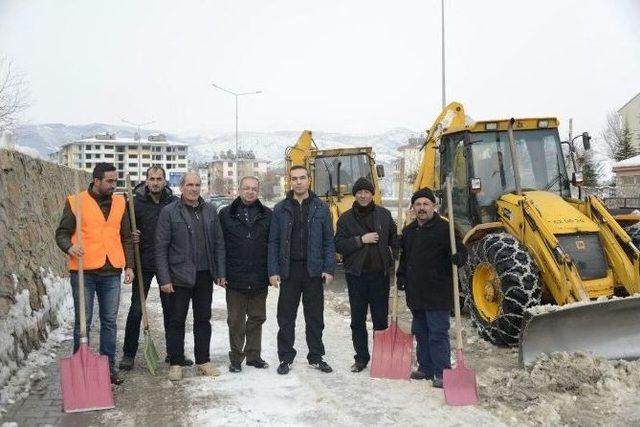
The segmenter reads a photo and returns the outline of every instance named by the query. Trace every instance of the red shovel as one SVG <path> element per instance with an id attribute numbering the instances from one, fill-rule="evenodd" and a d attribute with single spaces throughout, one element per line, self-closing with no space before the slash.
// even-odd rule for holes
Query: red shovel
<path id="1" fill-rule="evenodd" d="M 73 356 L 59 360 L 60 378 L 64 412 L 81 412 L 114 408 L 114 404 L 110 380 L 108 357 L 104 355 L 98 355 L 91 353 L 88 342 L 85 307 L 83 257 L 78 257 L 78 290 L 80 330 L 80 346 Z M 76 230 L 77 244 L 82 247 L 82 222 L 79 178 L 76 173 L 76 185 L 77 193 L 75 199 Z"/>
<path id="2" fill-rule="evenodd" d="M 458 278 L 458 273 L 457 266 L 452 264 L 453 279 L 456 343 L 456 366 L 452 369 L 445 369 L 443 373 L 443 384 L 445 399 L 449 405 L 459 406 L 476 404 L 478 400 L 476 377 L 475 371 L 465 367 L 464 360 L 461 327 L 461 319 L 459 299 Z M 452 204 L 452 184 L 451 175 L 446 178 L 447 201 L 447 205 L 449 224 L 451 252 L 454 256 L 456 253 L 456 247 L 454 229 L 454 222 Z"/>
<path id="3" fill-rule="evenodd" d="M 389 327 L 383 331 L 374 331 L 373 350 L 370 372 L 370 377 L 376 378 L 399 379 L 407 380 L 410 378 L 412 358 L 413 336 L 403 331 L 398 325 L 397 320 L 398 293 L 395 273 L 393 276 L 394 280 L 393 289 L 393 298 L 391 318 Z"/>

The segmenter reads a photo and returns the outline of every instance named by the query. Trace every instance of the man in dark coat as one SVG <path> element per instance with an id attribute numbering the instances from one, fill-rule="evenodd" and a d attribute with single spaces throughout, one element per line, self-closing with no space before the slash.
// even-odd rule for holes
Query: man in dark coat
<path id="1" fill-rule="evenodd" d="M 364 178 L 358 178 L 352 189 L 355 200 L 352 208 L 343 213 L 338 220 L 335 239 L 336 251 L 343 256 L 350 303 L 352 339 L 355 352 L 355 362 L 351 368 L 351 372 L 360 372 L 365 369 L 370 359 L 366 324 L 367 310 L 370 309 L 374 330 L 385 330 L 388 326 L 389 274 L 394 271 L 394 256 L 398 247 L 397 227 L 390 213 L 386 208 L 376 205 L 373 200 L 375 189 L 371 182 Z"/>
<path id="2" fill-rule="evenodd" d="M 306 338 L 309 351 L 307 358 L 310 365 L 326 373 L 332 372 L 332 368 L 323 360 L 325 349 L 322 341 L 324 302 L 323 280 L 326 284 L 332 282 L 335 269 L 335 251 L 333 231 L 329 206 L 309 190 L 310 182 L 308 170 L 302 166 L 293 166 L 289 172 L 292 189 L 287 195 L 286 199 L 278 203 L 274 208 L 270 231 L 268 257 L 268 267 L 270 284 L 275 287 L 280 287 L 277 312 L 278 326 L 278 353 L 280 362 L 277 372 L 282 375 L 287 374 L 296 355 L 296 351 L 293 346 L 295 338 L 295 322 L 301 297 L 306 325 Z"/>
<path id="3" fill-rule="evenodd" d="M 147 170 L 145 182 L 138 184 L 134 191 L 134 202 L 142 268 L 142 273 L 144 292 L 144 298 L 146 299 L 153 279 L 156 275 L 155 250 L 155 231 L 158 218 L 162 208 L 178 199 L 173 194 L 167 183 L 164 169 L 160 166 L 154 165 Z M 139 285 L 135 277 L 132 286 L 131 303 L 127 317 L 123 348 L 123 355 L 119 367 L 123 370 L 132 370 L 138 347 L 142 314 L 139 291 Z M 163 323 L 166 340 L 170 315 L 170 294 L 159 291 L 163 314 Z M 193 364 L 192 360 L 185 358 L 184 363 L 186 367 Z M 165 362 L 169 364 L 168 347 Z"/>
<path id="4" fill-rule="evenodd" d="M 173 381 L 180 381 L 183 375 L 185 322 L 190 302 L 193 308 L 193 326 L 196 375 L 215 376 L 220 372 L 210 363 L 211 311 L 214 278 L 218 285 L 225 286 L 225 248 L 223 236 L 218 217 L 213 206 L 205 202 L 200 195 L 201 182 L 198 172 L 188 172 L 182 177 L 180 185 L 181 198 L 164 207 L 159 216 L 156 229 L 156 246 L 155 255 L 158 280 L 162 292 L 171 293 L 171 314 L 168 333 L 168 345 L 170 362 L 169 379 Z"/>
<path id="5" fill-rule="evenodd" d="M 414 193 L 410 201 L 417 219 L 403 228 L 400 262 L 397 275 L 399 289 L 406 289 L 406 303 L 413 313 L 412 331 L 416 338 L 416 354 L 419 368 L 411 374 L 411 379 L 432 379 L 434 387 L 441 388 L 443 370 L 450 367 L 449 318 L 453 303 L 452 272 L 451 263 L 460 266 L 466 261 L 466 250 L 458 236 L 456 236 L 457 255 L 452 256 L 450 248 L 449 227 L 448 222 L 435 212 L 436 200 L 431 188 L 423 188 Z"/>
<path id="6" fill-rule="evenodd" d="M 246 358 L 246 365 L 258 368 L 268 368 L 268 363 L 261 358 L 261 348 L 262 326 L 266 319 L 266 301 L 269 281 L 267 267 L 267 258 L 269 231 L 272 213 L 271 209 L 263 205 L 258 198 L 259 188 L 259 179 L 250 176 L 240 179 L 239 195 L 230 206 L 224 207 L 219 214 L 220 221 L 225 240 L 227 283 L 226 287 L 227 319 L 229 330 L 230 349 L 229 353 L 230 363 L 229 372 L 241 372 L 241 362 Z"/>

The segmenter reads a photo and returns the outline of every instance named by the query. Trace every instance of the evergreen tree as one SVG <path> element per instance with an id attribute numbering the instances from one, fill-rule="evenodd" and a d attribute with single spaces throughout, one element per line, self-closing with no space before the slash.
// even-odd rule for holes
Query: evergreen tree
<path id="1" fill-rule="evenodd" d="M 620 133 L 620 136 L 617 142 L 616 149 L 614 153 L 614 158 L 616 161 L 620 161 L 636 156 L 637 152 L 632 142 L 632 133 L 627 123 L 625 121 Z"/>

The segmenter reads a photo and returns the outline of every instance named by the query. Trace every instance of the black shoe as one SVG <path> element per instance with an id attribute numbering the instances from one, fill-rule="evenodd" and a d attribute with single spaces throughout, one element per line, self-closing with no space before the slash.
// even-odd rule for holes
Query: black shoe
<path id="1" fill-rule="evenodd" d="M 233 373 L 237 373 L 241 372 L 242 368 L 240 363 L 231 362 L 229 366 L 229 371 Z"/>
<path id="2" fill-rule="evenodd" d="M 434 377 L 432 382 L 432 386 L 435 388 L 443 388 L 443 378 L 439 377 Z"/>
<path id="3" fill-rule="evenodd" d="M 362 362 L 356 362 L 350 367 L 351 372 L 356 373 L 363 371 L 367 366 L 367 364 Z"/>
<path id="4" fill-rule="evenodd" d="M 252 366 L 256 368 L 263 369 L 267 369 L 270 365 L 265 361 L 260 358 L 258 359 L 246 362 L 247 367 L 248 366 Z"/>
<path id="5" fill-rule="evenodd" d="M 333 370 L 325 361 L 321 360 L 319 362 L 313 363 L 308 363 L 314 368 L 319 370 L 324 373 L 331 373 Z"/>
<path id="6" fill-rule="evenodd" d="M 192 360 L 188 358 L 184 358 L 184 361 L 179 365 L 182 366 L 191 366 L 194 364 L 193 360 Z M 170 360 L 168 354 L 165 358 L 164 362 L 168 364 L 170 363 Z"/>
<path id="7" fill-rule="evenodd" d="M 134 365 L 134 358 L 129 356 L 123 356 L 120 362 L 119 367 L 120 370 L 124 370 L 128 371 L 132 370 L 132 369 Z"/>
<path id="8" fill-rule="evenodd" d="M 432 378 L 425 373 L 419 370 L 414 370 L 416 371 L 411 372 L 410 377 L 411 379 L 416 380 L 428 380 Z"/>
<path id="9" fill-rule="evenodd" d="M 125 381 L 122 377 L 119 372 L 114 369 L 110 371 L 110 380 L 111 384 L 115 385 L 119 385 L 123 383 Z"/>
<path id="10" fill-rule="evenodd" d="M 281 375 L 284 375 L 289 373 L 291 364 L 287 362 L 281 362 L 278 367 L 277 369 L 277 373 Z"/>

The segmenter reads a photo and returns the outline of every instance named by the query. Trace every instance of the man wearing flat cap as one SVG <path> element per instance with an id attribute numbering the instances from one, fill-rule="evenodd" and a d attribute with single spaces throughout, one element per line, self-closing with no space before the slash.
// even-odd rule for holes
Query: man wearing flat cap
<path id="1" fill-rule="evenodd" d="M 370 359 L 368 347 L 368 335 L 366 326 L 367 310 L 370 309 L 374 330 L 385 330 L 388 326 L 389 275 L 394 272 L 394 260 L 399 244 L 396 225 L 388 209 L 376 205 L 373 200 L 375 189 L 371 182 L 365 178 L 359 178 L 355 183 L 352 190 L 355 200 L 352 208 L 343 213 L 338 220 L 335 241 L 336 251 L 343 256 L 350 304 L 352 339 L 355 352 L 355 362 L 351 368 L 351 372 L 360 372 L 365 369 Z"/>
<path id="2" fill-rule="evenodd" d="M 466 250 L 461 241 L 460 236 L 456 235 L 457 254 L 452 256 L 450 248 L 449 229 L 448 222 L 435 211 L 436 199 L 432 190 L 424 187 L 413 194 L 411 203 L 416 219 L 403 228 L 400 260 L 397 275 L 398 288 L 406 290 L 406 302 L 413 315 L 412 331 L 416 339 L 416 354 L 419 368 L 410 375 L 412 379 L 432 380 L 433 387 L 442 388 L 443 369 L 450 368 L 449 318 L 453 303 L 452 272 L 451 263 L 460 266 L 466 261 Z"/>

